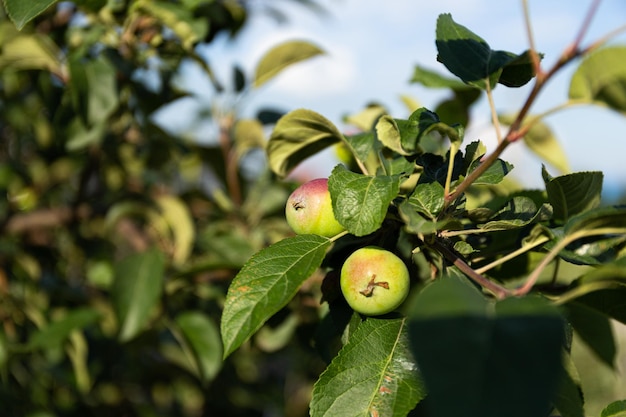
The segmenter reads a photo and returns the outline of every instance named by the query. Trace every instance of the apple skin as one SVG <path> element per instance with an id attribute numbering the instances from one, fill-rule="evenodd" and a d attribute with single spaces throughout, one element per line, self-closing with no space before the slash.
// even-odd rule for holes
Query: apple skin
<path id="1" fill-rule="evenodd" d="M 391 312 L 401 305 L 408 295 L 410 284 L 409 272 L 404 262 L 397 256 L 391 252 L 376 246 L 368 246 L 357 250 L 348 257 L 341 268 L 340 285 L 342 292 L 347 302 L 354 311 L 369 316 L 381 315 Z"/>
<path id="2" fill-rule="evenodd" d="M 319 178 L 306 182 L 293 191 L 287 201 L 285 212 L 287 222 L 292 229 L 297 234 L 314 234 L 326 237 L 332 237 L 346 230 L 336 219 L 333 213 L 331 198 L 328 188 L 328 180 L 325 178 Z"/>

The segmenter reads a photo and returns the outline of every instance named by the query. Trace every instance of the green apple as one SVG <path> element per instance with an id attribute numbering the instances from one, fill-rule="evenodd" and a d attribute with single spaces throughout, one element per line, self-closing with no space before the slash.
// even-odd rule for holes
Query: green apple
<path id="1" fill-rule="evenodd" d="M 319 178 L 307 182 L 298 187 L 290 196 L 287 201 L 285 212 L 287 222 L 294 232 L 298 234 L 314 234 L 328 237 L 332 237 L 346 230 L 336 219 L 333 213 L 331 198 L 328 188 L 328 180 L 325 178 Z"/>
<path id="2" fill-rule="evenodd" d="M 376 246 L 368 246 L 357 250 L 348 257 L 341 268 L 340 281 L 341 290 L 347 302 L 354 311 L 370 316 L 386 314 L 396 309 L 407 297 L 410 285 L 409 273 L 404 261 L 391 252 Z"/>

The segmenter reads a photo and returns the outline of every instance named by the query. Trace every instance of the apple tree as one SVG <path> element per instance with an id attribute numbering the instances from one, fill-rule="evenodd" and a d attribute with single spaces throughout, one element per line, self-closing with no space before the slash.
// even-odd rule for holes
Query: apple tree
<path id="1" fill-rule="evenodd" d="M 344 160 L 333 169 L 327 181 L 333 212 L 312 209 L 294 229 L 301 234 L 283 239 L 253 255 L 230 284 L 220 324 L 225 358 L 250 344 L 266 322 L 296 300 L 302 286 L 318 280 L 323 308 L 320 321 L 322 329 L 311 342 L 329 362 L 312 389 L 310 416 L 552 416 L 585 416 L 585 398 L 571 354 L 574 333 L 605 363 L 615 367 L 616 348 L 610 320 L 625 324 L 626 207 L 601 205 L 602 171 L 557 174 L 543 166 L 544 190 L 522 189 L 504 181 L 514 167 L 505 160 L 507 148 L 527 145 L 552 165 L 562 165 L 563 155 L 545 120 L 555 109 L 542 114 L 532 114 L 533 105 L 546 86 L 566 65 L 578 65 L 571 80 L 567 100 L 601 105 L 623 114 L 626 110 L 626 47 L 605 45 L 613 34 L 584 46 L 581 40 L 594 13 L 594 4 L 576 37 L 551 67 L 543 64 L 543 55 L 532 47 L 521 53 L 490 49 L 488 42 L 444 12 L 436 22 L 437 59 L 451 75 L 415 68 L 414 81 L 428 86 L 450 88 L 455 97 L 434 109 L 416 107 L 406 119 L 392 116 L 376 105 L 346 119 L 358 131 L 347 135 L 322 115 L 306 109 L 293 110 L 277 121 L 267 146 L 268 166 L 278 177 L 285 177 L 306 158 L 329 146 L 340 147 Z M 364 308 L 374 295 L 390 292 L 395 282 L 375 281 L 377 275 L 399 278 L 405 273 L 369 250 L 374 245 L 407 266 L 411 288 L 406 301 L 383 308 Z M 480 140 L 464 135 L 469 107 L 483 94 L 488 97 L 498 142 L 490 151 Z M 492 97 L 494 88 L 528 88 L 527 97 L 513 116 L 500 115 Z M 320 217 L 340 223 L 346 230 L 330 237 L 298 227 Z M 626 412 L 626 400 L 608 405 L 601 416 L 617 416 Z M 319 191 L 312 188 L 307 198 L 316 198 Z M 353 256 L 359 256 L 359 266 L 354 266 Z"/>

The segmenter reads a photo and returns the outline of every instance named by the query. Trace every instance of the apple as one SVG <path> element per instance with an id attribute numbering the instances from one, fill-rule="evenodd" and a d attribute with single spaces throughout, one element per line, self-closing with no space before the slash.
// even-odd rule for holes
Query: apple
<path id="1" fill-rule="evenodd" d="M 331 198 L 328 188 L 328 180 L 325 178 L 319 178 L 307 182 L 301 185 L 291 193 L 287 201 L 285 212 L 287 222 L 294 232 L 298 234 L 314 234 L 328 237 L 332 237 L 346 230 L 336 219 L 333 213 Z"/>
<path id="2" fill-rule="evenodd" d="M 385 314 L 391 312 L 401 305 L 408 295 L 410 285 L 409 272 L 404 262 L 397 256 L 391 252 L 376 246 L 368 246 L 357 250 L 348 257 L 341 268 L 340 279 L 341 290 L 347 302 L 353 310 L 362 314 L 372 316 Z"/>

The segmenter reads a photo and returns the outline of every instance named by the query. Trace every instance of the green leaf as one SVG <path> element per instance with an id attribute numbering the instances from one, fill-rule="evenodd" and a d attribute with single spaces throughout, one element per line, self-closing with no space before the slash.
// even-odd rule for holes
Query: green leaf
<path id="1" fill-rule="evenodd" d="M 382 147 L 380 142 L 376 138 L 373 131 L 364 132 L 344 137 L 344 144 L 340 144 L 339 146 L 344 146 L 348 148 L 354 158 L 360 161 L 367 166 L 367 164 L 371 157 L 375 155 Z"/>
<path id="2" fill-rule="evenodd" d="M 315 235 L 299 235 L 284 239 L 256 253 L 243 267 L 231 283 L 227 295 L 221 321 L 221 333 L 224 346 L 224 357 L 228 356 L 253 334 L 273 315 L 286 305 L 293 297 L 302 283 L 320 266 L 331 241 L 326 238 Z"/>
<path id="3" fill-rule="evenodd" d="M 520 87 L 528 83 L 536 75 L 530 52 L 528 50 L 519 55 L 515 56 L 515 54 L 509 53 L 513 59 L 504 66 L 501 74 L 498 80 L 499 83 L 509 87 Z M 538 58 L 541 59 L 543 56 L 539 54 Z"/>
<path id="4" fill-rule="evenodd" d="M 432 88 L 457 89 L 461 90 L 464 89 L 473 89 L 473 88 L 464 83 L 452 78 L 446 77 L 434 71 L 432 71 L 418 65 L 414 67 L 414 72 L 410 82 L 414 83 L 418 83 L 426 87 Z"/>
<path id="5" fill-rule="evenodd" d="M 586 56 L 582 61 L 572 77 L 569 89 L 569 97 L 573 100 L 579 100 L 601 104 L 620 112 L 626 112 L 626 46 L 614 46 L 601 49 Z"/>
<path id="6" fill-rule="evenodd" d="M 567 313 L 567 318 L 584 343 L 593 351 L 598 358 L 612 368 L 615 366 L 616 350 L 616 344 L 609 318 L 596 310 L 574 301 L 566 305 Z"/>
<path id="7" fill-rule="evenodd" d="M 565 349 L 562 353 L 563 358 L 562 363 L 563 368 L 557 390 L 553 398 L 553 404 L 559 412 L 561 417 L 585 417 L 584 408 L 584 398 L 580 378 L 574 363 L 569 353 Z"/>
<path id="8" fill-rule="evenodd" d="M 564 231 L 567 235 L 578 231 L 611 228 L 617 229 L 622 234 L 626 229 L 626 206 L 619 206 L 617 207 L 603 207 L 597 208 L 587 211 L 581 211 L 580 214 L 570 218 L 564 227 Z"/>
<path id="9" fill-rule="evenodd" d="M 363 236 L 371 233 L 379 229 L 387 213 L 388 208 L 392 200 L 398 195 L 400 176 L 367 176 L 349 171 L 342 165 L 337 165 L 333 170 L 329 178 L 328 185 L 332 200 L 334 214 L 338 221 L 351 233 L 357 236 Z"/>
<path id="10" fill-rule="evenodd" d="M 469 416 L 494 417 L 522 417 L 543 415 L 548 410 L 560 376 L 561 351 L 565 334 L 562 320 L 557 309 L 539 297 L 509 298 L 494 305 L 464 279 L 455 276 L 441 278 L 424 288 L 413 300 L 409 309 L 409 330 L 411 346 L 427 388 L 432 415 L 436 417 Z"/>
<path id="11" fill-rule="evenodd" d="M 408 347 L 405 319 L 379 319 L 369 318 L 360 324 L 339 353 L 320 377 L 314 387 L 310 413 L 312 417 L 323 416 L 361 416 L 365 417 L 376 416 L 406 416 L 426 394 L 416 366 Z"/>
<path id="12" fill-rule="evenodd" d="M 100 314 L 97 310 L 85 307 L 86 308 L 78 308 L 70 311 L 61 319 L 53 321 L 46 326 L 33 333 L 30 337 L 27 344 L 27 348 L 32 349 L 41 349 L 57 347 L 70 336 L 73 331 L 83 328 L 98 321 Z"/>
<path id="13" fill-rule="evenodd" d="M 135 2 L 134 7 L 153 17 L 158 21 L 169 28 L 174 35 L 179 39 L 182 46 L 187 52 L 192 52 L 194 46 L 207 35 L 209 20 L 200 18 L 195 19 L 191 10 L 179 4 L 165 1 L 152 0 L 148 1 L 139 0 Z"/>
<path id="14" fill-rule="evenodd" d="M 417 185 L 415 189 L 409 197 L 408 201 L 416 211 L 434 220 L 443 208 L 444 204 L 444 188 L 439 182 L 432 182 L 430 183 L 421 183 Z"/>
<path id="15" fill-rule="evenodd" d="M 474 181 L 473 185 L 494 185 L 498 184 L 503 181 L 504 177 L 515 167 L 513 165 L 501 159 L 497 159 L 483 174 Z M 469 169 L 468 174 L 475 170 L 481 163 L 480 159 L 476 159 L 471 165 Z"/>
<path id="16" fill-rule="evenodd" d="M 607 407 L 602 410 L 600 417 L 626 417 L 626 400 L 616 401 L 611 403 Z"/>
<path id="17" fill-rule="evenodd" d="M 158 303 L 163 289 L 164 271 L 164 261 L 160 252 L 154 248 L 145 252 L 131 255 L 119 262 L 115 266 L 115 278 L 112 288 L 112 297 L 120 328 L 118 338 L 123 342 L 128 341 L 136 336 L 147 323 Z"/>
<path id="18" fill-rule="evenodd" d="M 532 199 L 524 196 L 516 196 L 488 222 L 481 226 L 481 229 L 492 230 L 503 230 L 519 228 L 530 224 L 550 220 L 552 213 L 551 207 L 545 203 L 538 209 Z"/>
<path id="19" fill-rule="evenodd" d="M 342 140 L 343 136 L 334 124 L 319 114 L 309 110 L 297 109 L 283 116 L 276 125 L 267 145 L 267 152 L 270 167 L 274 173 L 282 177 L 286 176 L 293 169 L 305 159 Z"/>
<path id="20" fill-rule="evenodd" d="M 119 102 L 117 86 L 117 72 L 114 66 L 102 55 L 92 60 L 74 59 L 70 60 L 70 74 L 72 81 L 70 85 L 70 91 L 75 111 L 81 116 L 83 124 L 89 128 L 100 125 L 107 120 L 112 113 L 117 109 Z"/>
<path id="21" fill-rule="evenodd" d="M 602 190 L 603 176 L 603 172 L 578 172 L 561 176 L 551 178 L 545 182 L 546 189 L 549 203 L 553 206 L 555 220 L 563 222 L 568 220 L 572 216 L 577 214 L 586 212 L 597 207 L 600 203 Z"/>
<path id="22" fill-rule="evenodd" d="M 405 151 L 402 146 L 403 141 L 402 138 L 402 134 L 409 135 L 416 137 L 418 133 L 417 126 L 416 124 L 412 126 L 407 126 L 401 131 L 396 120 L 388 115 L 384 115 L 379 118 L 375 126 L 376 136 L 380 142 L 388 148 L 402 155 L 410 155 L 410 152 Z"/>
<path id="23" fill-rule="evenodd" d="M 441 14 L 437 20 L 436 35 L 436 42 L 438 53 L 438 60 L 444 64 L 449 71 L 467 83 L 485 89 L 487 79 L 493 88 L 500 77 L 504 66 L 516 59 L 516 55 L 502 51 L 495 51 L 490 48 L 486 41 L 465 27 L 455 22 L 450 14 Z"/>
<path id="24" fill-rule="evenodd" d="M 258 88 L 286 68 L 291 65 L 324 53 L 323 50 L 309 42 L 303 41 L 288 41 L 273 48 L 262 57 L 257 66 L 254 79 L 254 86 Z"/>
<path id="25" fill-rule="evenodd" d="M 212 320 L 203 313 L 193 311 L 190 311 L 179 314 L 176 318 L 176 322 L 190 348 L 195 363 L 200 375 L 205 382 L 213 380 L 221 368 L 222 364 L 222 344 L 219 333 L 219 330 Z"/>
<path id="26" fill-rule="evenodd" d="M 233 136 L 238 156 L 241 157 L 251 150 L 257 148 L 261 148 L 265 146 L 265 135 L 264 128 L 260 121 L 256 119 L 240 119 L 236 121 L 234 128 Z"/>
<path id="27" fill-rule="evenodd" d="M 0 67 L 21 70 L 45 70 L 61 76 L 64 71 L 61 62 L 62 54 L 58 47 L 50 37 L 35 33 L 36 34 L 20 34 L 4 41 L 2 47 L 2 51 L 0 55 Z"/>
<path id="28" fill-rule="evenodd" d="M 59 0 L 4 0 L 4 4 L 8 14 L 19 31 L 30 21 L 36 17 L 58 1 Z"/>
<path id="29" fill-rule="evenodd" d="M 523 138 L 525 145 L 540 158 L 554 167 L 564 174 L 571 171 L 566 154 L 560 143 L 555 136 L 553 132 L 548 125 L 540 121 L 532 120 L 532 125 Z M 507 115 L 501 115 L 499 118 L 503 124 L 509 124 L 513 122 L 515 116 Z"/>

